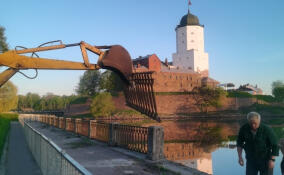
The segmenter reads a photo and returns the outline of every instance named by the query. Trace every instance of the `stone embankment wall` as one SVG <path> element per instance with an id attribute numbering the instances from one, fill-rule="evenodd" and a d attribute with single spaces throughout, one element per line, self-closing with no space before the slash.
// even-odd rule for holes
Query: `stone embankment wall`
<path id="1" fill-rule="evenodd" d="M 184 114 L 188 114 L 198 112 L 200 112 L 199 108 L 196 106 L 196 102 L 190 94 L 187 94 L 183 95 L 155 95 L 156 101 L 158 114 L 179 114 L 183 113 Z M 208 111 L 214 111 L 233 110 L 237 110 L 241 107 L 251 106 L 255 103 L 264 104 L 264 102 L 255 98 L 226 98 L 222 101 L 223 106 L 219 108 L 210 107 Z M 125 109 L 130 108 L 125 105 L 125 99 L 123 95 L 121 95 L 117 97 L 112 97 L 115 102 L 115 106 L 119 109 Z"/>
<path id="2" fill-rule="evenodd" d="M 199 108 L 196 105 L 196 103 L 193 98 L 190 94 L 187 94 L 183 95 L 157 95 L 155 96 L 157 109 L 158 114 L 164 114 L 168 115 L 175 114 L 188 114 L 198 112 L 200 112 Z M 255 103 L 264 104 L 264 102 L 255 98 L 225 98 L 222 103 L 223 103 L 223 107 L 217 108 L 211 107 L 207 110 L 212 111 L 237 110 L 241 107 L 251 106 L 251 105 Z M 67 113 L 67 117 L 69 115 L 74 115 L 90 113 L 90 102 L 89 100 L 86 104 L 82 104 L 70 105 L 70 109 Z M 125 99 L 124 95 L 120 94 L 119 96 L 115 97 L 113 97 L 113 100 L 114 104 L 117 109 L 132 109 L 126 105 Z"/>
<path id="3" fill-rule="evenodd" d="M 157 95 L 156 97 L 157 109 L 158 113 L 161 114 L 170 114 L 185 113 L 189 113 L 200 112 L 199 108 L 196 106 L 196 102 L 194 100 L 191 95 Z M 263 102 L 254 98 L 225 98 L 222 102 L 222 107 L 218 108 L 211 107 L 207 110 L 212 111 L 216 111 L 233 110 L 237 110 L 241 107 L 251 106 L 255 103 L 260 103 L 262 104 Z"/>

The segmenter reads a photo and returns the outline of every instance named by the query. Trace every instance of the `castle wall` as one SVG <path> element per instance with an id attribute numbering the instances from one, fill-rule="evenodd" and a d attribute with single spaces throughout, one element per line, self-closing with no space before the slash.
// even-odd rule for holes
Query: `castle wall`
<path id="1" fill-rule="evenodd" d="M 189 95 L 156 95 L 156 99 L 157 107 L 158 114 L 173 114 L 184 113 L 188 114 L 196 112 L 200 112 L 199 108 L 195 105 L 196 103 L 193 98 L 192 95 L 188 94 Z M 223 106 L 219 108 L 211 107 L 208 108 L 208 111 L 215 111 L 232 110 L 236 110 L 240 108 L 241 107 L 249 106 L 257 102 L 260 103 L 262 102 L 254 98 L 225 98 L 222 103 L 223 103 Z"/>
<path id="2" fill-rule="evenodd" d="M 191 94 L 186 94 L 184 95 L 157 95 L 155 96 L 157 109 L 158 114 L 164 114 L 168 115 L 179 114 L 188 114 L 198 112 L 200 112 L 199 108 L 196 105 L 196 103 Z M 236 110 L 242 107 L 250 106 L 255 103 L 265 103 L 262 101 L 258 100 L 254 98 L 225 98 L 222 103 L 223 103 L 223 106 L 219 108 L 211 107 L 209 107 L 209 111 L 215 111 L 232 110 Z M 130 109 L 126 105 L 124 96 L 119 96 L 117 97 L 113 97 L 113 99 L 115 103 L 116 108 L 121 109 Z"/>
<path id="3" fill-rule="evenodd" d="M 199 74 L 193 73 L 182 73 L 162 72 L 158 72 L 160 73 L 155 72 L 154 74 L 153 72 L 154 85 L 153 83 L 154 92 L 184 92 L 193 91 L 191 90 L 195 87 L 200 87 L 201 85 L 201 78 Z"/>

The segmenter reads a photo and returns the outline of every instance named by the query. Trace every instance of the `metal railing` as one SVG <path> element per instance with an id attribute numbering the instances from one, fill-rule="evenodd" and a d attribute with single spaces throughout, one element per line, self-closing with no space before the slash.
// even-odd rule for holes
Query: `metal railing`
<path id="1" fill-rule="evenodd" d="M 157 160 L 163 157 L 163 130 L 159 127 L 143 127 L 124 125 L 112 123 L 107 123 L 99 122 L 95 120 L 87 120 L 66 118 L 60 117 L 60 119 L 56 118 L 56 120 L 54 116 L 38 116 L 31 115 L 28 117 L 27 115 L 25 118 L 30 121 L 37 121 L 41 122 L 63 129 L 67 131 L 73 132 L 79 135 L 85 136 L 91 139 L 95 139 L 109 144 L 111 146 L 117 146 L 121 147 L 138 152 L 143 153 L 148 155 L 149 159 L 153 159 Z"/>
<path id="2" fill-rule="evenodd" d="M 56 175 L 54 174 L 63 175 L 90 175 L 92 174 L 88 171 L 77 162 L 60 148 L 54 143 L 43 135 L 30 126 L 27 121 L 33 119 L 29 119 L 19 118 L 20 121 L 24 127 L 24 130 L 27 142 L 30 149 L 36 161 L 40 168 L 43 175 Z"/>
<path id="3" fill-rule="evenodd" d="M 109 124 L 107 123 L 102 123 L 94 121 L 90 121 L 90 138 L 96 139 L 100 141 L 107 142 L 108 144 L 109 140 Z"/>
<path id="4" fill-rule="evenodd" d="M 148 128 L 146 127 L 129 126 L 125 125 L 121 125 L 115 124 L 114 127 L 114 135 L 115 139 L 114 140 L 116 145 L 119 146 L 124 147 L 131 150 L 143 153 L 147 153 L 148 133 Z"/>

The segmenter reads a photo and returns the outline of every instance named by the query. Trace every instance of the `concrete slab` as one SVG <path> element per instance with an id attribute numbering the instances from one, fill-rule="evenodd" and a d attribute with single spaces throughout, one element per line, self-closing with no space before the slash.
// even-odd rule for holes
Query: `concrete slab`
<path id="1" fill-rule="evenodd" d="M 28 147 L 27 143 L 25 139 L 24 131 L 22 127 L 19 122 L 11 122 L 11 126 L 9 136 L 9 142 L 7 156 L 7 162 L 6 171 L 7 175 L 41 175 L 41 172 L 39 167 L 33 157 Z"/>
<path id="2" fill-rule="evenodd" d="M 92 173 L 98 175 L 110 175 L 114 174 L 119 175 L 133 174 L 146 175 L 162 174 L 166 175 L 177 174 L 159 167 L 140 160 L 122 153 L 114 150 L 110 147 L 103 143 L 91 141 L 87 138 L 77 136 L 73 133 L 67 132 L 63 130 L 41 123 L 35 122 L 31 122 L 30 125 L 50 139 L 61 148 L 75 160 Z"/>

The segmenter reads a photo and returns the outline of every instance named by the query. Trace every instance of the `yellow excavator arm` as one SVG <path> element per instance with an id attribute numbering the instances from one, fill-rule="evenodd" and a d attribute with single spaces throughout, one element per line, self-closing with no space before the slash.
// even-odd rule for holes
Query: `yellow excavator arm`
<path id="1" fill-rule="evenodd" d="M 65 45 L 60 42 L 60 44 L 56 45 L 41 47 L 26 49 L 17 50 L 13 50 L 0 54 L 0 66 L 5 66 L 10 67 L 0 74 L 0 87 L 12 77 L 17 72 L 22 69 L 42 69 L 65 70 L 96 70 L 101 68 L 108 69 L 112 70 L 119 74 L 122 80 L 127 84 L 129 83 L 129 78 L 132 73 L 132 63 L 131 58 L 129 54 L 126 49 L 119 45 L 105 46 L 93 46 L 83 41 L 82 42 L 73 44 L 69 44 Z M 50 50 L 63 49 L 67 47 L 72 47 L 75 46 L 80 46 L 83 58 L 83 62 L 76 62 L 61 60 L 42 58 L 33 58 L 22 55 L 21 54 L 31 53 L 36 54 L 37 52 Z M 88 57 L 87 50 L 99 56 L 97 64 L 90 64 Z"/>
<path id="2" fill-rule="evenodd" d="M 132 63 L 131 58 L 126 49 L 119 45 L 105 46 L 93 46 L 82 41 L 83 42 L 64 45 L 60 40 L 60 44 L 49 46 L 42 45 L 36 48 L 34 48 L 8 51 L 0 55 L 0 66 L 5 66 L 9 68 L 1 73 L 0 74 L 0 87 L 12 77 L 16 73 L 22 69 L 45 69 L 68 70 L 96 70 L 102 68 L 111 70 L 117 73 L 126 85 L 125 88 L 125 97 L 127 105 L 137 110 L 158 121 L 161 119 L 158 117 L 155 96 L 153 88 L 153 80 L 151 72 L 139 73 L 132 73 Z M 34 56 L 37 52 L 50 50 L 61 49 L 68 47 L 72 47 L 74 46 L 80 46 L 83 58 L 83 62 L 75 62 L 43 58 L 32 58 L 20 54 L 32 53 Z M 88 59 L 87 50 L 90 51 L 99 56 L 97 64 L 91 64 Z M 53 43 L 52 41 L 45 44 Z"/>

